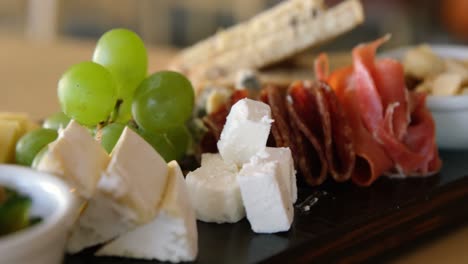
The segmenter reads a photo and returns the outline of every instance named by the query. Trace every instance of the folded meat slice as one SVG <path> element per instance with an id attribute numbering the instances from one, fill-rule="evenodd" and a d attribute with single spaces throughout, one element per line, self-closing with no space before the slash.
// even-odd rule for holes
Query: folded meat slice
<path id="1" fill-rule="evenodd" d="M 388 174 L 397 174 L 401 176 L 420 175 L 430 175 L 440 170 L 441 164 L 435 140 L 435 126 L 432 117 L 425 104 L 425 96 L 406 90 L 403 67 L 400 63 L 392 59 L 375 59 L 376 48 L 388 40 L 387 36 L 373 42 L 357 46 L 353 51 L 353 65 L 336 70 L 327 77 L 327 71 L 319 67 L 328 65 L 326 56 L 322 55 L 317 58 L 315 70 L 318 77 L 324 80 L 332 87 L 348 117 L 353 131 L 353 136 L 355 143 L 356 163 L 352 178 L 355 183 L 362 185 L 369 185 L 383 173 Z"/>
<path id="2" fill-rule="evenodd" d="M 382 146 L 393 161 L 397 172 L 403 175 L 409 175 L 416 172 L 422 172 L 422 168 L 427 162 L 428 157 L 425 148 L 431 146 L 432 147 L 430 140 L 434 140 L 433 136 L 435 132 L 435 128 L 431 128 L 427 130 L 420 130 L 411 129 L 409 113 L 409 97 L 406 90 L 403 70 L 401 64 L 391 59 L 387 59 L 375 60 L 376 49 L 389 38 L 385 37 L 368 44 L 360 45 L 353 50 L 353 71 L 356 93 L 356 97 L 359 103 L 359 111 L 364 124 L 374 137 Z M 415 132 L 417 137 L 422 137 L 427 140 L 419 146 L 424 148 L 412 148 L 404 142 L 404 138 L 412 137 Z M 432 119 L 425 118 L 425 126 L 434 125 Z M 416 109 L 424 107 L 424 104 L 416 107 Z"/>
<path id="3" fill-rule="evenodd" d="M 300 155 L 299 164 L 303 177 L 308 184 L 314 186 L 319 185 L 327 179 L 328 165 L 324 151 L 317 136 L 309 127 L 306 123 L 315 122 L 319 122 L 317 115 L 317 107 L 310 107 L 310 104 L 314 102 L 308 95 L 306 91 L 302 87 L 300 82 L 295 83 L 289 88 L 287 98 L 287 107 L 293 132 L 297 140 L 297 149 Z M 315 123 L 317 127 L 319 123 Z"/>
<path id="4" fill-rule="evenodd" d="M 285 88 L 281 87 L 277 87 L 272 85 L 268 85 L 261 91 L 260 96 L 260 100 L 269 105 L 271 109 L 271 114 L 274 121 L 271 128 L 271 132 L 276 147 L 290 147 L 294 154 L 296 147 L 295 141 L 292 133 L 292 129 L 288 121 L 287 109 L 285 99 Z"/>
<path id="5" fill-rule="evenodd" d="M 411 122 L 408 128 L 408 132 L 403 139 L 404 143 L 411 151 L 416 152 L 425 157 L 424 162 L 420 164 L 416 171 L 412 172 L 410 176 L 429 175 L 439 171 L 442 165 L 438 152 L 435 140 L 435 125 L 431 114 L 426 105 L 426 94 L 414 92 L 411 92 L 409 97 L 412 105 L 414 105 L 414 109 L 411 113 Z"/>
<path id="6" fill-rule="evenodd" d="M 293 83 L 289 89 L 288 93 L 290 114 L 292 118 L 291 122 L 295 123 L 319 156 L 322 162 L 328 164 L 328 170 L 332 177 L 337 181 L 345 181 L 349 179 L 351 175 L 355 160 L 354 146 L 352 133 L 345 114 L 335 95 L 328 85 L 322 82 L 301 81 Z M 320 180 L 327 175 L 325 171 L 320 176 Z"/>
<path id="7" fill-rule="evenodd" d="M 393 162 L 379 143 L 373 137 L 365 127 L 361 119 L 359 107 L 356 95 L 356 91 L 353 86 L 354 82 L 352 72 L 352 67 L 347 67 L 333 72 L 327 79 L 327 81 L 333 89 L 346 114 L 349 123 L 352 130 L 356 160 L 351 176 L 352 181 L 358 185 L 363 186 L 369 186 L 385 172 L 389 170 L 393 167 Z"/>

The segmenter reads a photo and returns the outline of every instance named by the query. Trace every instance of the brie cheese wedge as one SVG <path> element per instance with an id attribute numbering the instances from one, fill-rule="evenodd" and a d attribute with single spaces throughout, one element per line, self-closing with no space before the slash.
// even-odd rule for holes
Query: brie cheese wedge
<path id="1" fill-rule="evenodd" d="M 203 154 L 202 159 L 202 166 L 194 171 L 188 173 L 185 180 L 187 185 L 188 191 L 198 219 L 205 222 L 226 223 L 233 223 L 242 219 L 245 215 L 245 210 L 243 206 L 239 188 L 236 178 L 238 172 L 237 165 L 224 162 L 220 154 Z"/>
<path id="2" fill-rule="evenodd" d="M 57 139 L 49 144 L 47 152 L 40 161 L 37 167 L 38 170 L 48 172 L 60 177 L 68 183 L 76 192 L 81 197 L 87 199 L 91 198 L 95 192 L 97 184 L 101 176 L 101 174 L 109 163 L 109 156 L 101 146 L 90 134 L 88 130 L 77 123 L 76 121 L 72 120 L 65 129 L 61 130 Z"/>
<path id="3" fill-rule="evenodd" d="M 266 104 L 262 102 L 249 99 L 242 99 L 232 106 L 219 140 L 217 144 L 218 149 L 221 155 L 226 162 L 235 164 L 240 167 L 245 163 L 249 161 L 252 156 L 265 148 L 270 131 L 272 121 L 270 107 Z"/>
<path id="4" fill-rule="evenodd" d="M 191 261 L 195 260 L 198 252 L 198 237 L 196 223 L 195 213 L 188 196 L 186 187 L 182 172 L 177 162 L 173 161 L 168 164 L 169 168 L 169 173 L 167 185 L 159 213 L 155 219 L 117 238 L 100 249 L 96 254 L 99 256 L 116 256 L 146 259 L 156 259 L 160 261 L 180 262 L 181 261 Z"/>
<path id="5" fill-rule="evenodd" d="M 147 223 L 154 218 L 159 209 L 167 179 L 168 171 L 165 161 L 142 137 L 127 127 L 122 133 L 111 155 L 111 159 L 107 168 L 102 174 L 97 186 L 97 192 L 88 202 L 87 206 L 72 231 L 67 247 L 68 252 L 72 253 L 80 251 L 85 248 L 106 242 L 133 229 L 139 225 Z"/>

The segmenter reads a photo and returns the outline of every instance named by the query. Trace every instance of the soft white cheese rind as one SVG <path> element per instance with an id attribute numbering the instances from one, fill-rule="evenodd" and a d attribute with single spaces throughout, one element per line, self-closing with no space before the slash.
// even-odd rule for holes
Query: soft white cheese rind
<path id="1" fill-rule="evenodd" d="M 48 150 L 37 166 L 37 170 L 48 172 L 60 177 L 68 183 L 71 187 L 75 189 L 76 193 L 80 196 L 87 199 L 92 197 L 95 192 L 97 184 L 101 176 L 102 171 L 105 169 L 109 162 L 109 156 L 101 146 L 90 134 L 88 130 L 72 119 L 65 129 L 61 130 L 57 139 L 48 145 Z"/>
<path id="2" fill-rule="evenodd" d="M 163 159 L 144 139 L 129 128 L 125 128 L 111 154 L 111 160 L 97 185 L 97 192 L 88 202 L 87 206 L 81 215 L 72 231 L 66 250 L 71 253 L 78 252 L 86 248 L 109 241 L 133 229 L 137 226 L 148 222 L 154 218 L 158 211 L 160 203 L 164 194 L 168 172 L 167 165 Z"/>
<path id="3" fill-rule="evenodd" d="M 163 158 L 139 135 L 127 126 L 122 133 L 111 154 L 111 160 L 98 185 L 98 189 L 103 193 L 119 201 L 123 205 L 134 211 L 141 223 L 151 220 L 157 212 L 159 204 L 162 198 L 167 179 L 168 171 L 167 165 Z"/>
<path id="4" fill-rule="evenodd" d="M 275 161 L 260 164 L 252 163 L 244 165 L 238 175 L 237 179 L 241 192 L 243 202 L 246 210 L 247 218 L 250 223 L 252 230 L 257 233 L 273 233 L 287 231 L 290 229 L 293 220 L 294 212 L 288 188 L 284 182 L 281 175 L 279 163 Z"/>
<path id="5" fill-rule="evenodd" d="M 86 248 L 106 242 L 130 230 L 134 229 L 137 225 L 137 216 L 130 210 L 124 207 L 100 192 L 98 192 L 93 198 L 89 200 L 83 212 L 73 227 L 68 240 L 66 248 L 67 252 L 72 254 L 77 253 Z"/>
<path id="6" fill-rule="evenodd" d="M 160 211 L 156 218 L 150 222 L 135 229 L 125 234 L 106 245 L 95 254 L 101 256 L 116 256 L 146 259 L 156 259 L 160 261 L 180 262 L 181 261 L 192 261 L 196 259 L 198 252 L 198 235 L 196 225 L 195 213 L 190 201 L 182 173 L 176 161 L 169 162 L 169 176 L 164 198 L 161 207 Z"/>
<path id="7" fill-rule="evenodd" d="M 189 195 L 196 212 L 197 219 L 205 222 L 226 223 L 234 223 L 245 217 L 245 210 L 243 206 L 239 188 L 236 180 L 237 176 L 238 170 L 236 165 L 224 162 L 219 154 L 205 154 L 202 158 L 202 166 L 194 171 L 187 174 L 186 181 Z"/>
<path id="8" fill-rule="evenodd" d="M 242 99 L 232 106 L 219 140 L 217 144 L 218 149 L 221 155 L 226 162 L 235 164 L 240 167 L 243 164 L 249 161 L 252 156 L 265 148 L 270 131 L 272 120 L 270 107 L 266 104 L 262 102 L 249 99 Z"/>

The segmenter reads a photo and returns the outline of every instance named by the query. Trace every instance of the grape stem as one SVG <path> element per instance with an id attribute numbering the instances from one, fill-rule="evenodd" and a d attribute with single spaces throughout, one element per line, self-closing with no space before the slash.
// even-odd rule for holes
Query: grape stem
<path id="1" fill-rule="evenodd" d="M 123 101 L 122 99 L 118 99 L 115 106 L 114 110 L 111 114 L 110 118 L 107 123 L 108 124 L 112 123 L 118 118 L 121 105 L 122 105 Z"/>
<path id="2" fill-rule="evenodd" d="M 0 206 L 6 199 L 6 193 L 4 188 L 0 186 Z"/>

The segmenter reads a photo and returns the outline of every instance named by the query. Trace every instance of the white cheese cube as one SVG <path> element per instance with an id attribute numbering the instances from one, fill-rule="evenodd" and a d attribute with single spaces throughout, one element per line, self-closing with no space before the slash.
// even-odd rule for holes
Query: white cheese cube
<path id="1" fill-rule="evenodd" d="M 75 189 L 77 194 L 84 198 L 91 198 L 94 193 L 102 172 L 109 163 L 109 156 L 101 146 L 90 134 L 88 130 L 77 123 L 76 121 L 72 120 L 65 129 L 61 130 L 57 139 L 53 142 L 49 144 L 47 152 L 38 164 L 37 169 L 41 171 L 46 171 L 64 179 L 69 185 Z"/>
<path id="2" fill-rule="evenodd" d="M 289 230 L 293 220 L 294 212 L 288 189 L 282 178 L 279 164 L 276 160 L 260 164 L 256 163 L 249 163 L 243 166 L 237 178 L 241 192 L 243 202 L 246 210 L 247 218 L 251 225 L 253 231 L 259 233 L 272 233 L 285 231 Z"/>
<path id="3" fill-rule="evenodd" d="M 125 128 L 111 155 L 111 160 L 107 168 L 103 173 L 97 188 L 97 193 L 92 199 L 88 201 L 88 205 L 79 219 L 73 230 L 66 249 L 72 253 L 80 251 L 85 248 L 106 242 L 134 228 L 138 225 L 146 223 L 153 219 L 157 213 L 163 196 L 168 174 L 167 165 L 161 156 L 141 137 L 129 128 Z"/>
<path id="4" fill-rule="evenodd" d="M 131 231 L 119 237 L 102 248 L 95 254 L 99 256 L 116 256 L 146 259 L 156 259 L 160 261 L 180 262 L 181 261 L 192 261 L 196 259 L 198 248 L 198 238 L 195 214 L 187 193 L 187 190 L 181 170 L 176 161 L 169 162 L 169 176 L 164 198 L 159 213 L 154 220 Z"/>
<path id="5" fill-rule="evenodd" d="M 228 223 L 233 223 L 242 219 L 245 215 L 245 211 L 243 206 L 239 188 L 236 178 L 238 171 L 237 166 L 233 164 L 229 164 L 224 162 L 219 154 L 204 154 L 201 167 L 194 171 L 189 173 L 186 177 L 186 181 L 189 195 L 196 212 L 197 219 L 205 222 Z"/>
<path id="6" fill-rule="evenodd" d="M 260 164 L 267 162 L 278 161 L 279 164 L 280 174 L 290 194 L 291 202 L 295 203 L 297 199 L 297 190 L 296 173 L 294 167 L 294 163 L 293 159 L 292 154 L 289 148 L 282 147 L 280 148 L 267 147 L 265 150 L 259 152 L 251 159 L 251 163 L 255 163 Z"/>
<path id="7" fill-rule="evenodd" d="M 229 114 L 217 145 L 219 151 L 225 162 L 234 163 L 239 167 L 243 164 L 249 161 L 252 156 L 265 148 L 270 131 L 272 121 L 270 107 L 266 104 L 262 102 L 249 99 L 242 99 L 233 105 Z"/>

